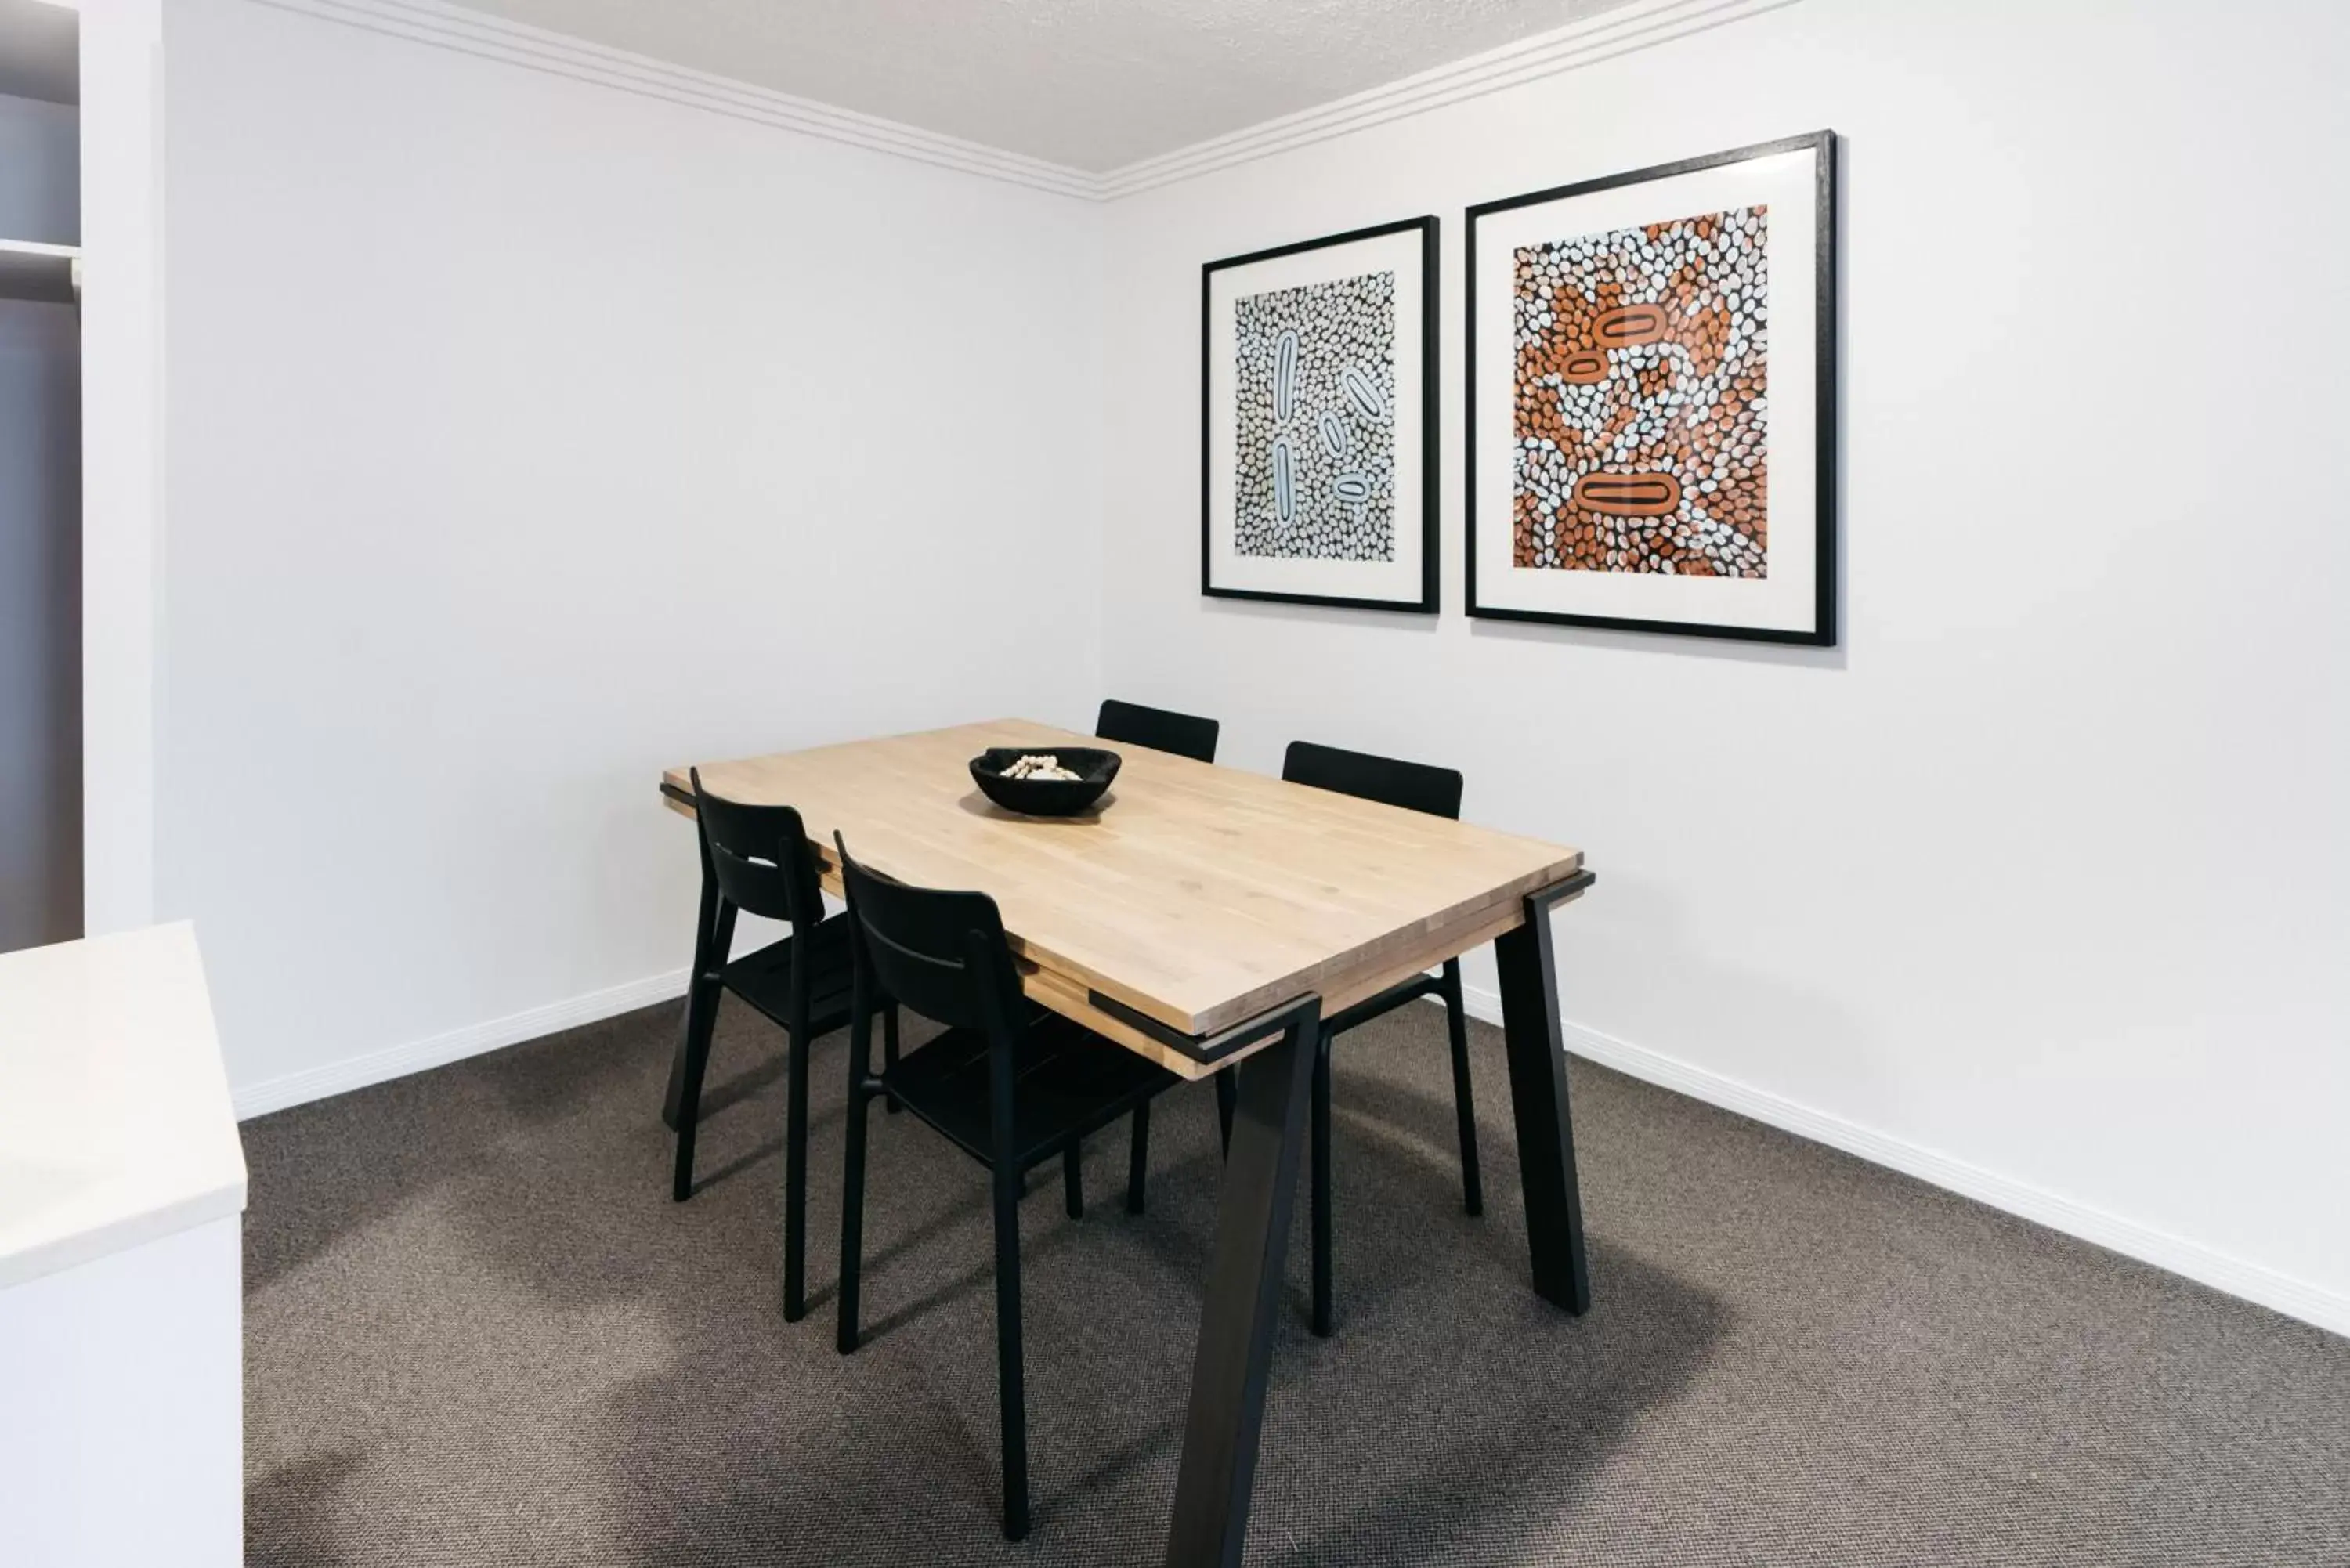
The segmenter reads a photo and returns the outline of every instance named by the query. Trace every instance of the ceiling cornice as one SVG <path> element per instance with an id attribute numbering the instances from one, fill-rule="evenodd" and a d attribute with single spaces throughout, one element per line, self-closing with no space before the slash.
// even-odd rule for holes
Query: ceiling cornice
<path id="1" fill-rule="evenodd" d="M 432 0 L 254 0 L 260 4 L 401 38 L 999 180 L 1082 199 L 1100 199 L 1101 178 L 1091 173 L 641 56 Z"/>
<path id="2" fill-rule="evenodd" d="M 1106 201 L 1147 191 L 1568 71 L 1794 4 L 1800 0 L 1638 0 L 1631 5 L 1296 113 L 1097 175 L 1097 195 Z"/>
<path id="3" fill-rule="evenodd" d="M 1059 194 L 1089 201 L 1116 200 L 1539 79 L 1793 5 L 1801 0 L 1646 0 L 1315 108 L 1102 173 L 1087 171 L 591 43 L 434 0 L 252 0 L 261 5 Z"/>

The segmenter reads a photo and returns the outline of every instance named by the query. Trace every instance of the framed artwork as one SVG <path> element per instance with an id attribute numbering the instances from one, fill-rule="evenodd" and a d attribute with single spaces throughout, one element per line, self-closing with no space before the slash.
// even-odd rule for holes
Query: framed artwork
<path id="1" fill-rule="evenodd" d="M 1824 131 L 1471 207 L 1467 236 L 1467 610 L 1471 616 L 1820 646 L 1835 644 L 1835 136 Z"/>
<path id="2" fill-rule="evenodd" d="M 1437 609 L 1437 219 L 1426 216 L 1209 263 L 1201 270 L 1201 592 L 1209 596 L 1433 613 Z"/>

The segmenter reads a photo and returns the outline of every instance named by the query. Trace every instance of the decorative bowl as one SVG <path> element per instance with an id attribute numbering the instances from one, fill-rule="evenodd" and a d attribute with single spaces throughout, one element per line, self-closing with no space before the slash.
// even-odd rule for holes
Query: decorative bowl
<path id="1" fill-rule="evenodd" d="M 1116 777 L 1121 763 L 1118 753 L 1092 748 L 1038 746 L 990 748 L 968 764 L 973 780 L 989 800 L 1010 812 L 1036 816 L 1067 816 L 1080 814 L 1092 807 Z M 1080 775 L 1074 781 L 1005 776 L 1004 770 L 1023 756 L 1054 756 L 1063 768 Z"/>

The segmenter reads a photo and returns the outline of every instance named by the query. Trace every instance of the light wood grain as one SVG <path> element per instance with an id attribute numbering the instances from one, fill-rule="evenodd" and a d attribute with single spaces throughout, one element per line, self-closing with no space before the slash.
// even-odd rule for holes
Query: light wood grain
<path id="1" fill-rule="evenodd" d="M 1330 1012 L 1519 924 L 1523 895 L 1575 873 L 1579 851 L 1124 744 L 1122 772 L 1103 808 L 1087 818 L 1045 821 L 1001 812 L 972 784 L 967 760 L 993 744 L 1043 750 L 1098 742 L 1028 721 L 1007 720 L 700 766 L 704 789 L 733 799 L 796 806 L 837 892 L 831 836 L 837 829 L 859 860 L 913 884 L 985 890 L 995 898 L 1035 999 L 1192 1076 L 1202 1069 L 1089 1003 L 1094 991 L 1188 1034 L 1211 1033 L 1313 990 Z M 682 766 L 664 775 L 672 789 L 691 788 Z"/>

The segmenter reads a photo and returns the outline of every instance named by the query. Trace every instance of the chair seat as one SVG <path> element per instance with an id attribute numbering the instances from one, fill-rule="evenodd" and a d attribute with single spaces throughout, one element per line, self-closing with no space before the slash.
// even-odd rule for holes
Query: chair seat
<path id="1" fill-rule="evenodd" d="M 1177 1075 L 1056 1014 L 1042 1012 L 1024 1031 L 1015 1047 L 1014 1148 L 1023 1171 L 1060 1151 L 1070 1139 L 1095 1131 L 1180 1081 Z M 988 1041 L 980 1030 L 950 1029 L 906 1055 L 880 1076 L 883 1086 L 912 1112 L 985 1165 L 993 1163 Z"/>
<path id="2" fill-rule="evenodd" d="M 809 1026 L 812 1038 L 847 1024 L 852 1008 L 853 952 L 851 927 L 845 913 L 821 921 L 810 932 L 804 950 L 797 936 L 787 937 L 729 963 L 724 970 L 724 984 L 770 1020 L 788 1030 L 793 967 L 805 955 L 812 965 Z"/>

